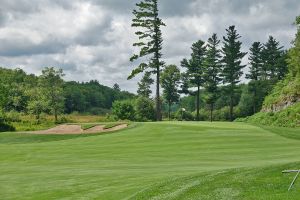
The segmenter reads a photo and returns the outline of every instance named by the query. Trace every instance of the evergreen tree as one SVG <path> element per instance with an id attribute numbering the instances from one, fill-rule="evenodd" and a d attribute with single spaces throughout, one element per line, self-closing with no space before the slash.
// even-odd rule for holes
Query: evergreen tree
<path id="1" fill-rule="evenodd" d="M 30 113 L 35 115 L 36 117 L 37 123 L 40 123 L 40 115 L 45 111 L 46 111 L 50 103 L 47 97 L 44 92 L 44 89 L 40 87 L 34 87 L 26 91 L 26 93 L 29 97 L 27 108 L 29 112 Z"/>
<path id="2" fill-rule="evenodd" d="M 264 47 L 262 52 L 264 63 L 262 67 L 263 77 L 264 80 L 268 80 L 267 79 L 276 81 L 282 79 L 284 75 L 287 71 L 287 65 L 285 62 L 285 52 L 282 50 L 283 48 L 275 38 L 271 36 L 269 36 L 269 38 L 266 44 L 264 44 Z"/>
<path id="3" fill-rule="evenodd" d="M 120 92 L 121 90 L 119 84 L 115 83 L 113 86 L 113 89 L 116 91 Z"/>
<path id="4" fill-rule="evenodd" d="M 170 65 L 166 67 L 162 74 L 161 80 L 162 88 L 164 89 L 163 93 L 164 97 L 168 104 L 168 117 L 170 120 L 171 106 L 174 102 L 178 102 L 180 96 L 178 92 L 178 88 L 180 80 L 180 71 L 176 65 Z"/>
<path id="5" fill-rule="evenodd" d="M 250 59 L 250 70 L 249 74 L 246 75 L 246 78 L 251 80 L 249 84 L 249 91 L 250 89 L 253 95 L 253 113 L 256 113 L 257 109 L 256 107 L 257 103 L 257 92 L 258 82 L 260 78 L 263 73 L 262 72 L 263 63 L 262 56 L 263 45 L 259 42 L 254 42 L 251 47 L 250 50 L 249 61 Z"/>
<path id="6" fill-rule="evenodd" d="M 208 43 L 207 48 L 205 62 L 204 61 L 205 67 L 204 74 L 205 80 L 205 84 L 204 84 L 206 91 L 208 94 L 206 100 L 207 103 L 210 104 L 210 120 L 213 121 L 213 114 L 214 104 L 216 101 L 218 97 L 218 85 L 222 79 L 220 77 L 221 69 L 221 65 L 220 61 L 221 57 L 221 52 L 218 48 L 219 43 L 220 45 L 220 41 L 217 37 L 217 34 L 213 34 L 211 38 L 208 39 Z"/>
<path id="7" fill-rule="evenodd" d="M 151 85 L 155 82 L 154 81 L 151 77 L 151 73 L 149 72 L 145 72 L 145 73 L 143 77 L 139 83 L 138 84 L 138 89 L 137 91 L 138 95 L 143 97 L 150 98 L 151 93 L 152 93 L 151 89 Z"/>
<path id="8" fill-rule="evenodd" d="M 161 54 L 163 40 L 162 39 L 161 26 L 166 26 L 159 17 L 158 4 L 158 0 L 144 0 L 136 4 L 138 10 L 134 10 L 133 13 L 135 17 L 133 20 L 132 26 L 141 29 L 135 33 L 139 37 L 139 41 L 132 45 L 140 48 L 140 53 L 133 55 L 130 59 L 132 62 L 140 58 L 145 57 L 149 58 L 149 62 L 142 62 L 137 68 L 133 70 L 131 74 L 128 78 L 129 79 L 133 78 L 134 76 L 147 70 L 151 70 L 152 73 L 156 74 L 156 118 L 158 121 L 162 120 L 161 111 L 160 88 L 160 75 L 164 62 L 161 61 L 162 53 Z"/>
<path id="9" fill-rule="evenodd" d="M 223 64 L 223 69 L 222 74 L 223 78 L 223 82 L 229 86 L 228 88 L 228 92 L 230 96 L 230 119 L 232 122 L 233 118 L 233 115 L 234 97 L 236 86 L 240 81 L 240 78 L 243 74 L 242 69 L 246 66 L 241 64 L 243 57 L 248 53 L 241 52 L 241 47 L 242 43 L 238 40 L 242 37 L 236 32 L 235 26 L 231 26 L 227 29 L 226 30 L 227 34 L 226 38 L 224 35 L 223 39 L 224 39 L 222 51 L 224 56 L 222 60 Z"/>
<path id="10" fill-rule="evenodd" d="M 248 79 L 257 81 L 261 77 L 262 71 L 261 72 L 263 64 L 262 55 L 263 46 L 262 45 L 260 42 L 254 42 L 251 47 L 250 50 L 249 60 L 250 62 L 250 70 L 249 74 L 246 75 L 247 80 Z"/>
<path id="11" fill-rule="evenodd" d="M 198 41 L 192 45 L 192 50 L 191 59 L 189 60 L 185 59 L 181 62 L 181 66 L 185 68 L 186 68 L 186 74 L 188 78 L 189 83 L 189 87 L 195 87 L 197 88 L 196 95 L 196 120 L 199 121 L 200 113 L 200 87 L 203 86 L 204 80 L 204 62 L 206 50 L 205 43 L 201 40 Z"/>

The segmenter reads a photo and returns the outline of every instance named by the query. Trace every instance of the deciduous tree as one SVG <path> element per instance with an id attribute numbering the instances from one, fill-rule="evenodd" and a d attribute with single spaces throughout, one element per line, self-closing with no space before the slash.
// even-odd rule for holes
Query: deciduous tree
<path id="1" fill-rule="evenodd" d="M 55 122 L 59 121 L 58 120 L 58 114 L 62 112 L 64 107 L 64 105 L 63 86 L 64 82 L 62 78 L 64 76 L 62 68 L 57 70 L 52 67 L 46 67 L 43 71 L 42 69 L 42 74 L 40 78 L 40 84 L 43 88 L 46 96 L 49 101 L 49 105 L 51 110 L 55 117 Z"/>

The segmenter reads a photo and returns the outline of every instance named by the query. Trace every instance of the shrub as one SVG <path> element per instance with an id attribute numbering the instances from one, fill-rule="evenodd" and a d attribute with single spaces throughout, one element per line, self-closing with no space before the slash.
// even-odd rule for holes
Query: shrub
<path id="1" fill-rule="evenodd" d="M 4 112 L 0 109 L 0 132 L 9 131 L 15 131 L 15 127 L 14 127 L 6 122 L 6 116 Z"/>
<path id="2" fill-rule="evenodd" d="M 6 115 L 6 121 L 9 122 L 19 122 L 23 121 L 21 119 L 21 114 L 19 112 L 15 111 L 12 111 L 8 112 L 4 115 Z"/>
<path id="3" fill-rule="evenodd" d="M 175 117 L 176 119 L 180 121 L 194 121 L 195 119 L 194 115 L 190 112 L 182 110 L 183 109 L 180 109 L 176 112 Z"/>
<path id="4" fill-rule="evenodd" d="M 16 130 L 15 127 L 14 127 L 11 125 L 4 122 L 0 122 L 0 132 L 11 131 L 15 131 Z"/>
<path id="5" fill-rule="evenodd" d="M 134 103 L 131 101 L 128 100 L 124 101 L 116 101 L 113 103 L 112 110 L 112 114 L 116 116 L 117 119 L 122 120 L 129 120 L 133 121 L 135 118 L 135 114 Z"/>
<path id="6" fill-rule="evenodd" d="M 136 117 L 137 121 L 151 121 L 155 120 L 155 112 L 154 103 L 151 99 L 144 97 L 140 97 L 136 100 L 135 104 L 136 112 Z"/>

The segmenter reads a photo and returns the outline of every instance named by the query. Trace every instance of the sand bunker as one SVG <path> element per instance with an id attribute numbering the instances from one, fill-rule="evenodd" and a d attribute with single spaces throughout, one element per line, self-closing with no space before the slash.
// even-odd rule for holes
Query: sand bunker
<path id="1" fill-rule="evenodd" d="M 108 129 L 103 128 L 106 126 L 104 125 L 97 125 L 89 129 L 83 130 L 81 127 L 81 125 L 60 125 L 50 129 L 46 130 L 30 132 L 30 133 L 35 134 L 86 134 L 97 133 L 110 132 L 120 130 L 125 128 L 129 125 L 125 124 L 121 124 Z"/>

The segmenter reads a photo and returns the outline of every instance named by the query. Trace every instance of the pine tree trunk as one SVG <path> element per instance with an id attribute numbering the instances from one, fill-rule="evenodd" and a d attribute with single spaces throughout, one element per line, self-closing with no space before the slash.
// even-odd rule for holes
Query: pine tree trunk
<path id="1" fill-rule="evenodd" d="M 253 111 L 255 115 L 256 112 L 256 103 L 257 93 L 256 89 L 256 85 L 255 83 L 254 94 L 253 107 Z"/>
<path id="2" fill-rule="evenodd" d="M 170 117 L 171 111 L 171 102 L 169 100 L 168 109 L 168 116 L 170 122 L 171 120 L 171 115 Z"/>
<path id="3" fill-rule="evenodd" d="M 156 84 L 156 119 L 157 121 L 161 121 L 162 120 L 161 115 L 161 109 L 160 94 L 160 68 L 161 67 L 157 66 L 157 75 L 156 79 L 157 77 Z"/>
<path id="4" fill-rule="evenodd" d="M 215 104 L 211 103 L 210 112 L 211 110 L 210 115 L 210 121 L 213 122 L 213 111 L 214 105 Z"/>
<path id="5" fill-rule="evenodd" d="M 196 120 L 199 121 L 200 119 L 199 115 L 200 117 L 200 87 L 198 84 L 197 91 L 197 113 Z"/>
<path id="6" fill-rule="evenodd" d="M 232 90 L 230 97 L 230 120 L 232 123 L 233 119 L 233 92 Z"/>

